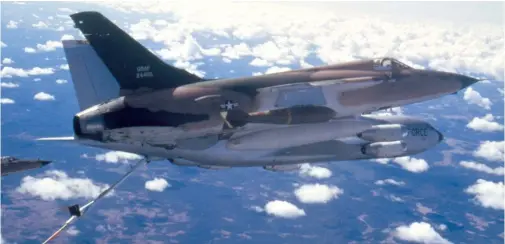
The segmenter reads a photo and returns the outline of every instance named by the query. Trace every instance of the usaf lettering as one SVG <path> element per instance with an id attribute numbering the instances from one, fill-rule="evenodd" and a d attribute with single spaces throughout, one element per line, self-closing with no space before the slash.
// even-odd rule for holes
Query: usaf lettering
<path id="1" fill-rule="evenodd" d="M 153 73 L 150 70 L 150 66 L 148 65 L 146 66 L 137 66 L 136 69 L 137 73 L 136 74 L 136 78 L 139 79 L 151 77 L 153 77 Z"/>
<path id="2" fill-rule="evenodd" d="M 425 128 L 411 128 L 413 129 L 409 129 L 409 134 L 412 136 L 423 136 L 423 137 L 427 136 L 427 129 Z"/>

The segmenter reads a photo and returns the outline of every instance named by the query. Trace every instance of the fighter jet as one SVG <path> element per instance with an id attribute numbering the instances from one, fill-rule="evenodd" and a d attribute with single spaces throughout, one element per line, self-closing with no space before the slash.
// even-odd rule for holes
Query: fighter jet
<path id="1" fill-rule="evenodd" d="M 250 77 L 207 79 L 167 64 L 100 13 L 88 11 L 71 14 L 71 18 L 86 40 L 64 40 L 63 45 L 81 111 L 73 117 L 74 136 L 61 138 L 43 138 L 39 140 L 67 140 L 98 148 L 130 152 L 158 159 L 169 159 L 173 164 L 218 169 L 222 168 L 260 166 L 270 170 L 280 170 L 302 162 L 353 160 L 413 155 L 433 147 L 443 139 L 442 134 L 427 122 L 408 116 L 381 116 L 367 113 L 383 109 L 421 102 L 454 93 L 475 83 L 478 79 L 458 74 L 431 70 L 415 69 L 390 56 Z"/>
<path id="2" fill-rule="evenodd" d="M 82 215 L 97 201 L 126 179 L 136 169 L 154 160 L 169 160 L 176 165 L 195 166 L 211 169 L 260 166 L 268 170 L 279 171 L 295 169 L 301 162 L 319 162 L 396 157 L 416 154 L 432 148 L 444 139 L 443 135 L 430 124 L 417 118 L 405 116 L 381 116 L 370 112 L 424 101 L 455 93 L 475 83 L 477 79 L 453 73 L 415 69 L 390 56 L 250 77 L 207 79 L 167 64 L 100 13 L 88 11 L 70 15 L 77 29 L 81 31 L 86 40 L 64 40 L 63 45 L 80 110 L 73 118 L 74 136 L 42 138 L 38 140 L 71 141 L 98 148 L 135 153 L 144 156 L 130 171 L 96 198 L 81 207 L 72 204 L 68 209 L 71 216 L 60 229 L 43 243 L 50 241 Z"/>
<path id="3" fill-rule="evenodd" d="M 52 162 L 50 161 L 43 160 L 37 159 L 38 160 L 26 159 L 19 159 L 14 157 L 8 156 L 2 156 L 1 159 L 1 174 L 2 176 L 17 172 L 19 172 L 42 167 Z"/>

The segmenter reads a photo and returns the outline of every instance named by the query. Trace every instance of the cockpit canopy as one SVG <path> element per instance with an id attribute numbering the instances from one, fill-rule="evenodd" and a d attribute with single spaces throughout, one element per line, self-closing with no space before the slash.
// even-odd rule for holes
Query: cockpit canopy
<path id="1" fill-rule="evenodd" d="M 382 58 L 374 59 L 373 64 L 374 62 L 374 69 L 379 70 L 388 70 L 397 69 L 401 70 L 408 69 L 413 69 L 413 68 L 401 62 L 396 59 L 388 57 L 386 57 Z"/>

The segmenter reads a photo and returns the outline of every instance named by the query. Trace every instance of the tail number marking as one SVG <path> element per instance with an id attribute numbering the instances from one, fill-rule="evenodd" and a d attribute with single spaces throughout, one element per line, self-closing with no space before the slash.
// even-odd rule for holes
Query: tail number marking
<path id="1" fill-rule="evenodd" d="M 148 65 L 146 66 L 137 66 L 136 69 L 136 77 L 137 79 L 148 78 L 153 77 L 153 73 L 150 70 L 150 66 Z"/>

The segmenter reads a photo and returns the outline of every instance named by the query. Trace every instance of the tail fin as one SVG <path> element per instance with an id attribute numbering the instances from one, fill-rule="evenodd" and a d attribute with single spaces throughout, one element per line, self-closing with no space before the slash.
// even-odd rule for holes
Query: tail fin
<path id="1" fill-rule="evenodd" d="M 69 67 L 74 87 L 80 108 L 81 111 L 92 106 L 111 99 L 116 98 L 119 94 L 119 86 L 115 79 L 87 41 L 77 40 L 62 40 L 64 50 Z"/>
<path id="2" fill-rule="evenodd" d="M 139 43 L 99 12 L 89 11 L 69 15 L 75 23 L 75 27 L 80 30 L 116 79 L 119 85 L 122 94 L 145 90 L 150 90 L 170 88 L 174 88 L 183 85 L 205 80 L 182 69 L 171 66 L 167 64 L 146 48 Z"/>

